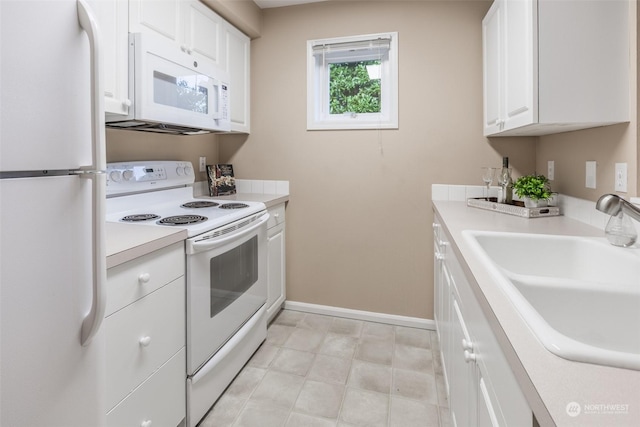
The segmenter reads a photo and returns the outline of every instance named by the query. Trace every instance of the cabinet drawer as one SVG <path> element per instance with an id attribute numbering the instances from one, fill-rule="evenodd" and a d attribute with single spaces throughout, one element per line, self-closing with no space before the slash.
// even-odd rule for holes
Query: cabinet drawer
<path id="1" fill-rule="evenodd" d="M 186 381 L 185 360 L 185 349 L 183 348 L 156 372 L 107 414 L 107 427 L 140 426 L 145 422 L 152 426 L 177 426 L 185 416 L 185 385 Z"/>
<path id="2" fill-rule="evenodd" d="M 114 406 L 162 365 L 185 344 L 185 285 L 184 276 L 174 281 L 108 317 L 105 320 L 107 383 L 107 409 Z"/>
<path id="3" fill-rule="evenodd" d="M 270 228 L 285 222 L 285 204 L 283 203 L 273 207 L 268 208 L 268 212 L 270 215 L 267 225 L 267 227 Z"/>
<path id="4" fill-rule="evenodd" d="M 105 316 L 108 316 L 172 281 L 185 274 L 185 259 L 183 243 L 180 242 L 112 268 L 107 271 L 107 302 Z"/>

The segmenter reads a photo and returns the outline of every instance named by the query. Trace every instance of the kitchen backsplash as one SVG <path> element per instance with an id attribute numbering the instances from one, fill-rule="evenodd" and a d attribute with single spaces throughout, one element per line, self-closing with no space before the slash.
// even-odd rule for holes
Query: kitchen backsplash
<path id="1" fill-rule="evenodd" d="M 553 204 L 560 207 L 562 215 L 582 222 L 604 230 L 610 216 L 600 212 L 595 209 L 595 202 L 560 194 L 555 196 Z M 467 198 L 481 197 L 485 197 L 485 186 L 479 186 L 451 185 L 441 184 L 432 184 L 432 200 L 466 201 Z M 489 197 L 497 197 L 498 193 L 499 187 L 495 186 L 490 188 Z M 630 201 L 635 204 L 640 205 L 640 198 L 631 198 Z M 640 223 L 634 220 L 633 222 L 640 236 Z"/>
<path id="2" fill-rule="evenodd" d="M 236 193 L 243 193 L 266 194 L 274 194 L 289 195 L 289 181 L 265 180 L 257 180 L 235 179 L 236 187 Z M 207 181 L 199 181 L 194 184 L 194 195 L 199 196 L 208 196 L 208 185 Z"/>

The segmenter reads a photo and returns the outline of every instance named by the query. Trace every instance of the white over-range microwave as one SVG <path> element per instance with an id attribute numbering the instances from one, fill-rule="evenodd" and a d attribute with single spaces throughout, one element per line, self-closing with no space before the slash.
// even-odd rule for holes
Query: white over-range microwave
<path id="1" fill-rule="evenodd" d="M 128 116 L 107 114 L 105 123 L 108 127 L 132 130 L 139 130 L 178 134 L 192 134 L 230 131 L 229 86 L 229 75 L 213 63 L 203 59 L 197 59 L 181 50 L 178 46 L 157 36 L 149 34 L 131 33 L 129 43 L 129 96 L 131 103 Z"/>

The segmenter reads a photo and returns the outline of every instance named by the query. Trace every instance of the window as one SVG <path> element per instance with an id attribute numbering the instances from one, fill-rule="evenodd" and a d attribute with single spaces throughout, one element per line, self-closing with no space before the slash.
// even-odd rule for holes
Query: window
<path id="1" fill-rule="evenodd" d="M 383 33 L 358 36 L 307 41 L 308 68 L 307 73 L 307 130 L 340 129 L 363 129 L 398 128 L 398 111 L 397 33 Z"/>

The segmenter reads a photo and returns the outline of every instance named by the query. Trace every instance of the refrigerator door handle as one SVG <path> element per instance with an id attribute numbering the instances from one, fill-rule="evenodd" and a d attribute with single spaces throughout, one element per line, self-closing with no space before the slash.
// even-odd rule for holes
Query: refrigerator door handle
<path id="1" fill-rule="evenodd" d="M 92 299 L 91 308 L 82 322 L 81 335 L 81 345 L 88 345 L 99 329 L 103 320 L 106 306 L 106 261 L 105 238 L 105 219 L 106 177 L 104 172 L 106 165 L 105 132 L 104 119 L 103 96 L 101 82 L 101 54 L 99 32 L 96 18 L 90 8 L 84 0 L 77 0 L 78 19 L 81 26 L 87 33 L 90 45 L 91 75 L 91 105 L 92 165 L 81 168 L 84 172 L 79 177 L 92 179 L 92 202 L 93 206 L 92 223 L 92 256 L 93 260 L 92 271 Z"/>

